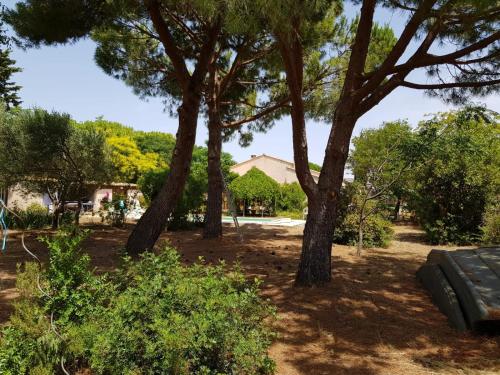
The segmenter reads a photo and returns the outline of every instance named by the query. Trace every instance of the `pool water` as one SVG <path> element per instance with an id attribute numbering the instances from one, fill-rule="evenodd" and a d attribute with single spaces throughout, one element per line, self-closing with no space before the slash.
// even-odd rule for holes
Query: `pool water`
<path id="1" fill-rule="evenodd" d="M 239 224 L 256 224 L 260 225 L 281 226 L 297 226 L 305 224 L 305 220 L 293 220 L 289 218 L 273 218 L 251 217 L 247 217 L 239 216 L 237 218 Z M 233 223 L 233 218 L 230 216 L 222 216 L 222 223 Z"/>
<path id="2" fill-rule="evenodd" d="M 252 217 L 247 217 L 239 216 L 237 218 L 239 222 L 253 222 L 262 223 L 271 222 L 277 220 L 277 218 L 272 218 Z M 222 219 L 223 222 L 233 222 L 233 220 L 232 216 L 223 216 Z"/>

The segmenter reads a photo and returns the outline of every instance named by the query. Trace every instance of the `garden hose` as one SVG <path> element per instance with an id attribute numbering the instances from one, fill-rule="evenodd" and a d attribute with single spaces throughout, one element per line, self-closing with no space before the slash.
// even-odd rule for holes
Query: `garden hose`
<path id="1" fill-rule="evenodd" d="M 1 207 L 0 212 L 0 225 L 2 232 L 2 244 L 1 249 L 2 253 L 5 253 L 7 248 L 8 228 L 8 227 L 5 220 L 5 215 L 7 207 L 2 199 L 0 199 L 0 203 Z"/>

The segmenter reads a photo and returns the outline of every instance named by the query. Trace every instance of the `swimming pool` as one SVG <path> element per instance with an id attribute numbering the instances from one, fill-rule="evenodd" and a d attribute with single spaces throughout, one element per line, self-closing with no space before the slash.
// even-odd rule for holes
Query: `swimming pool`
<path id="1" fill-rule="evenodd" d="M 252 217 L 243 217 L 241 216 L 237 218 L 240 225 L 247 224 L 267 225 L 274 226 L 297 226 L 305 224 L 305 220 L 295 220 L 288 218 L 274 218 Z M 222 223 L 233 223 L 233 218 L 230 216 L 222 216 Z"/>

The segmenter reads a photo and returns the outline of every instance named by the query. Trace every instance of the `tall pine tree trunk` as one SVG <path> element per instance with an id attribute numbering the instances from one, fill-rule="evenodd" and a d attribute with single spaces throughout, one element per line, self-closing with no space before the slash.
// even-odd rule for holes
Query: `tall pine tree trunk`
<path id="1" fill-rule="evenodd" d="M 195 140 L 200 101 L 200 97 L 193 94 L 185 100 L 178 111 L 179 115 L 179 125 L 178 132 L 176 136 L 176 143 L 171 163 L 171 169 L 168 175 L 165 183 L 155 199 L 151 203 L 150 207 L 146 211 L 140 219 L 129 237 L 126 247 L 128 254 L 132 256 L 136 256 L 141 252 L 152 249 L 158 238 L 165 227 L 171 214 L 183 192 L 190 168 Z"/>
<path id="2" fill-rule="evenodd" d="M 347 112 L 345 108 L 340 110 L 340 114 L 336 113 L 334 124 L 327 145 L 325 158 L 318 185 L 318 191 L 308 194 L 308 214 L 304 232 L 301 257 L 296 278 L 296 285 L 302 286 L 323 285 L 331 280 L 331 256 L 337 207 L 339 201 L 345 166 L 348 154 L 350 137 L 356 120 L 352 117 L 342 115 Z"/>
<path id="3" fill-rule="evenodd" d="M 298 271 L 296 277 L 296 285 L 302 286 L 321 285 L 331 281 L 331 255 L 333 240 L 335 216 L 334 202 L 328 202 L 321 194 L 313 201 L 309 200 L 307 218 L 303 236 L 302 251 Z"/>
<path id="4" fill-rule="evenodd" d="M 208 124 L 209 137 L 208 142 L 208 164 L 207 168 L 208 176 L 208 192 L 206 214 L 203 238 L 217 238 L 222 236 L 222 198 L 223 184 L 221 172 L 222 125 L 220 118 L 220 108 L 219 104 L 220 96 L 220 78 L 217 72 L 217 68 L 215 58 L 210 63 L 208 69 L 208 93 L 207 102 L 209 119 Z"/>
<path id="5" fill-rule="evenodd" d="M 215 119 L 209 122 L 208 157 L 208 193 L 205 224 L 203 234 L 204 238 L 217 238 L 222 236 L 222 202 L 223 184 L 221 172 L 221 159 L 222 137 L 219 121 Z"/>

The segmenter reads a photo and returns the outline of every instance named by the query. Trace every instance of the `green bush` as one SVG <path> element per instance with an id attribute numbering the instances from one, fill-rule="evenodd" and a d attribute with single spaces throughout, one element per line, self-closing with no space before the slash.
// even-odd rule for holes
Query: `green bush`
<path id="1" fill-rule="evenodd" d="M 452 214 L 447 213 L 441 220 L 436 220 L 430 223 L 422 222 L 422 226 L 426 233 L 428 239 L 431 244 L 448 244 L 465 245 L 479 242 L 481 238 L 481 233 L 477 231 L 466 231 L 461 224 L 461 219 Z"/>
<path id="2" fill-rule="evenodd" d="M 174 249 L 166 247 L 160 254 L 145 253 L 138 262 L 126 258 L 124 264 L 115 274 L 98 276 L 89 271 L 88 257 L 80 254 L 78 247 L 85 235 L 65 232 L 48 241 L 50 256 L 47 269 L 41 269 L 37 264 L 27 263 L 24 271 L 18 274 L 17 286 L 21 294 L 9 323 L 2 329 L 0 336 L 0 374 L 61 374 L 61 360 L 69 373 L 87 369 L 96 374 L 273 374 L 275 365 L 266 353 L 274 335 L 268 326 L 274 316 L 274 309 L 259 297 L 259 281 L 248 282 L 238 269 L 229 272 L 224 265 L 209 266 L 201 262 L 189 267 L 182 266 Z"/>
<path id="3" fill-rule="evenodd" d="M 498 114 L 492 114 L 481 108 L 466 107 L 458 111 L 440 114 L 431 119 L 420 124 L 417 136 L 425 151 L 426 162 L 411 171 L 413 180 L 409 203 L 414 210 L 431 243 L 436 244 L 454 244 L 461 245 L 480 242 L 482 234 L 481 225 L 484 225 L 484 214 L 492 195 L 497 196 L 500 166 L 500 137 L 500 125 Z"/>
<path id="4" fill-rule="evenodd" d="M 482 235 L 482 242 L 487 245 L 496 244 L 500 244 L 500 203 L 496 202 L 496 203 L 488 205 L 485 212 L 483 220 L 483 226 L 481 227 Z"/>
<path id="5" fill-rule="evenodd" d="M 51 225 L 52 221 L 52 215 L 49 213 L 47 208 L 39 204 L 34 203 L 28 206 L 25 210 L 13 209 L 14 214 L 7 212 L 6 222 L 9 228 L 16 229 L 40 229 Z"/>
<path id="6" fill-rule="evenodd" d="M 341 190 L 340 199 L 337 208 L 337 212 L 334 235 L 334 243 L 355 246 L 358 241 L 359 207 L 359 195 L 355 183 L 345 183 Z M 363 247 L 388 247 L 393 236 L 392 223 L 386 219 L 387 216 L 385 211 L 382 209 L 376 213 L 369 215 L 365 221 L 363 229 Z"/>
<path id="7" fill-rule="evenodd" d="M 276 205 L 279 211 L 289 211 L 298 212 L 302 213 L 303 208 L 307 205 L 307 197 L 298 183 L 295 182 L 290 184 L 285 183 L 280 186 L 279 194 L 276 200 Z"/>
<path id="8" fill-rule="evenodd" d="M 375 214 L 367 217 L 363 229 L 363 247 L 388 247 L 393 236 L 392 223 L 379 214 Z M 359 216 L 357 213 L 349 212 L 344 218 L 340 225 L 335 228 L 334 238 L 334 242 L 339 244 L 356 245 L 358 240 L 358 232 Z"/>

